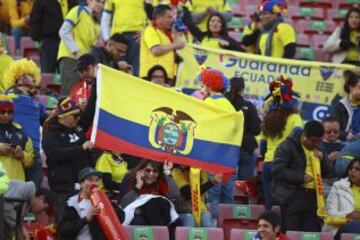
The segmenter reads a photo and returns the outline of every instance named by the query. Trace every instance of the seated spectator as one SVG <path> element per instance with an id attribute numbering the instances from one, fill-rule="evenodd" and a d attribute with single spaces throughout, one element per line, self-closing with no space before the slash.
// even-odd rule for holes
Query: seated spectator
<path id="1" fill-rule="evenodd" d="M 341 234 L 344 233 L 360 233 L 360 158 L 355 158 L 349 164 L 347 173 L 348 175 L 347 177 L 336 182 L 335 182 L 327 199 L 326 207 L 327 209 L 327 213 L 332 217 L 336 217 L 329 220 L 328 224 L 323 227 L 323 231 L 329 231 L 333 232 L 335 236 L 335 240 L 340 240 Z"/>
<path id="2" fill-rule="evenodd" d="M 172 26 L 173 18 L 172 12 L 170 7 L 166 5 L 160 5 L 155 7 L 153 15 L 153 23 L 146 27 L 141 37 L 140 62 L 140 77 L 144 79 L 147 75 L 150 68 L 158 64 L 163 66 L 167 73 L 168 77 L 170 81 L 174 81 L 177 68 L 177 64 L 175 61 L 175 50 L 181 49 L 185 46 L 184 42 L 178 39 L 178 34 L 175 34 L 174 38 L 170 36 L 172 35 L 171 30 Z"/>
<path id="3" fill-rule="evenodd" d="M 124 224 L 127 225 L 168 226 L 170 229 L 170 235 L 174 237 L 175 226 L 178 225 L 178 215 L 173 204 L 179 197 L 179 191 L 176 184 L 171 176 L 172 163 L 167 163 L 163 164 L 145 159 L 141 161 L 139 165 L 124 177 L 121 187 L 120 197 L 121 195 L 121 205 L 124 209 L 126 215 Z"/>
<path id="4" fill-rule="evenodd" d="M 30 15 L 33 6 L 34 0 L 24 0 L 20 1 L 16 0 L 8 0 L 9 2 L 8 9 L 11 27 L 11 35 L 14 36 L 15 40 L 15 45 L 18 52 L 20 51 L 21 37 L 27 35 L 27 34 L 29 30 L 29 23 Z"/>
<path id="5" fill-rule="evenodd" d="M 161 85 L 166 87 L 170 87 L 167 84 L 169 80 L 165 69 L 160 65 L 154 65 L 153 67 L 149 69 L 146 79 L 153 83 Z"/>
<path id="6" fill-rule="evenodd" d="M 74 68 L 74 71 L 78 71 L 80 76 L 80 81 L 73 86 L 70 94 L 70 98 L 75 101 L 78 106 L 82 109 L 86 108 L 91 91 L 91 88 L 96 78 L 96 61 L 94 57 L 92 55 L 88 54 L 83 54 L 77 61 L 77 65 L 75 70 Z"/>
<path id="7" fill-rule="evenodd" d="M 5 90 L 4 81 L 4 76 L 6 71 L 10 65 L 13 61 L 12 57 L 8 55 L 7 54 L 5 47 L 3 43 L 5 36 L 5 35 L 0 32 L 0 92 L 2 92 Z"/>
<path id="8" fill-rule="evenodd" d="M 33 163 L 34 159 L 33 148 L 32 143 L 30 139 L 23 131 L 21 126 L 13 121 L 14 106 L 11 100 L 8 96 L 4 95 L 0 95 L 0 161 L 4 167 L 10 180 L 14 180 L 25 181 L 25 169 L 30 167 Z"/>
<path id="9" fill-rule="evenodd" d="M 187 9 L 191 12 L 192 21 L 196 24 L 201 31 L 205 32 L 207 27 L 206 25 L 208 21 L 209 16 L 212 14 L 216 13 L 220 13 L 225 20 L 225 21 L 229 21 L 232 17 L 231 8 L 229 5 L 227 0 L 192 0 L 190 1 L 186 1 L 185 5 Z"/>
<path id="10" fill-rule="evenodd" d="M 121 182 L 128 171 L 127 167 L 127 163 L 125 162 L 120 154 L 115 152 L 111 152 L 105 151 L 99 158 L 97 161 L 96 166 L 96 170 L 102 173 L 102 183 L 101 187 L 102 187 L 111 192 L 112 191 L 119 191 Z"/>
<path id="11" fill-rule="evenodd" d="M 352 141 L 356 140 L 360 138 L 360 74 L 354 73 L 348 75 L 345 80 L 344 86 L 344 90 L 346 94 L 331 110 L 331 116 L 335 117 L 339 121 L 340 125 L 340 139 L 344 141 Z"/>
<path id="12" fill-rule="evenodd" d="M 230 37 L 227 31 L 227 27 L 226 22 L 221 13 L 212 13 L 209 17 L 207 21 L 206 30 L 207 31 L 203 32 L 192 24 L 191 20 L 190 15 L 185 7 L 184 10 L 184 23 L 186 24 L 193 35 L 195 41 L 200 43 L 202 46 L 212 48 L 221 49 L 225 49 L 237 51 L 241 51 L 240 45 L 237 41 Z"/>
<path id="13" fill-rule="evenodd" d="M 0 196 L 8 190 L 9 180 L 9 178 L 4 167 L 3 166 L 1 162 L 0 163 Z"/>
<path id="14" fill-rule="evenodd" d="M 22 59 L 13 62 L 9 67 L 4 77 L 4 84 L 6 89 L 5 94 L 9 95 L 13 98 L 14 110 L 13 120 L 22 126 L 24 132 L 32 141 L 35 156 L 33 165 L 26 173 L 26 180 L 29 181 L 31 180 L 35 182 L 37 188 L 39 188 L 42 180 L 42 172 L 40 154 L 40 126 L 45 120 L 47 116 L 44 105 L 38 101 L 37 96 L 41 78 L 40 70 L 34 61 Z"/>
<path id="15" fill-rule="evenodd" d="M 63 239 L 88 239 L 105 240 L 107 239 L 96 217 L 100 213 L 101 209 L 100 206 L 93 206 L 90 199 L 92 189 L 99 186 L 102 173 L 90 167 L 86 167 L 80 171 L 78 179 L 81 185 L 80 192 L 79 192 L 67 199 L 64 211 L 60 219 L 58 230 L 59 236 Z M 112 204 L 121 223 L 124 219 L 124 212 L 116 204 Z"/>
<path id="16" fill-rule="evenodd" d="M 184 226 L 191 227 L 196 227 L 195 219 L 192 213 L 192 203 L 190 173 L 190 167 L 181 165 L 173 169 L 172 175 L 180 191 L 180 200 L 177 205 L 177 211 L 180 215 Z M 201 213 L 201 227 L 213 227 L 212 217 L 207 208 L 205 201 L 205 195 L 210 188 L 214 186 L 214 184 L 221 184 L 222 180 L 222 175 L 220 174 L 214 176 L 212 180 L 208 180 L 207 172 L 200 171 L 200 180 L 201 186 L 200 185 L 201 200 L 201 207 L 200 205 Z"/>
<path id="17" fill-rule="evenodd" d="M 68 194 L 74 191 L 80 170 L 91 165 L 95 165 L 93 159 L 92 153 L 93 145 L 90 141 L 86 141 L 85 134 L 78 126 L 78 123 L 80 115 L 80 109 L 76 104 L 76 103 L 68 98 L 60 101 L 58 107 L 53 115 L 51 115 L 45 124 L 43 131 L 42 147 L 47 157 L 48 174 L 50 189 L 57 194 L 59 201 L 62 202 Z"/>
<path id="18" fill-rule="evenodd" d="M 230 79 L 231 85 L 230 92 L 226 94 L 226 95 L 237 111 L 242 111 L 244 116 L 244 125 L 243 140 L 242 138 L 240 157 L 238 164 L 237 177 L 238 180 L 245 180 L 250 178 L 254 176 L 255 172 L 256 164 L 256 155 L 254 152 L 258 145 L 255 136 L 259 135 L 261 131 L 261 121 L 259 117 L 255 106 L 251 102 L 244 99 L 243 95 L 245 88 L 244 78 L 233 77 L 235 78 Z"/>
<path id="19" fill-rule="evenodd" d="M 276 150 L 272 166 L 272 186 L 271 190 L 273 202 L 281 206 L 281 217 L 283 229 L 287 231 L 299 231 L 320 232 L 321 229 L 320 220 L 317 215 L 318 206 L 317 203 L 317 197 L 316 186 L 319 184 L 317 176 L 327 177 L 331 175 L 332 171 L 331 167 L 324 158 L 324 154 L 317 149 L 323 138 L 324 132 L 322 124 L 316 121 L 310 121 L 306 123 L 302 132 L 295 132 L 281 143 Z"/>
<path id="20" fill-rule="evenodd" d="M 280 13 L 282 9 L 287 9 L 287 5 L 285 1 L 270 0 L 266 1 L 262 1 L 259 7 L 261 28 L 259 33 L 258 40 L 258 47 L 256 52 L 261 55 L 274 57 L 281 58 L 287 58 L 291 59 L 294 58 L 296 51 L 296 33 L 293 27 L 289 24 L 285 23 Z"/>
<path id="21" fill-rule="evenodd" d="M 349 10 L 344 20 L 344 23 L 342 27 L 337 27 L 330 37 L 327 40 L 324 45 L 323 50 L 328 53 L 332 53 L 332 62 L 337 63 L 348 63 L 360 66 L 360 56 L 359 52 L 360 42 L 360 9 L 355 7 Z"/>
<path id="22" fill-rule="evenodd" d="M 7 240 L 18 239 L 30 239 L 29 233 L 27 231 L 22 225 L 21 223 L 25 215 L 29 213 L 38 214 L 42 213 L 55 206 L 56 200 L 53 194 L 49 190 L 43 189 L 36 190 L 35 184 L 32 182 L 27 182 L 11 181 L 7 190 L 4 195 L 5 198 L 21 199 L 24 202 L 12 202 L 7 200 L 4 205 L 4 225 L 5 235 L 3 239 Z"/>
<path id="23" fill-rule="evenodd" d="M 339 156 L 336 160 L 335 163 L 335 175 L 340 178 L 346 177 L 347 175 L 347 169 L 350 162 L 355 158 L 356 158 L 360 157 L 360 139 L 357 140 L 349 143 L 345 145 L 343 149 L 340 151 Z"/>
<path id="24" fill-rule="evenodd" d="M 289 240 L 281 231 L 280 218 L 276 213 L 268 211 L 267 211 L 263 213 L 262 213 L 258 220 L 259 220 L 258 225 L 258 231 L 254 237 L 253 240 Z"/>
<path id="25" fill-rule="evenodd" d="M 61 78 L 61 94 L 65 96 L 69 94 L 73 85 L 79 81 L 79 74 L 74 74 L 73 70 L 77 63 L 77 59 L 82 55 L 88 53 L 93 46 L 95 46 L 97 40 L 100 34 L 100 27 L 98 22 L 96 16 L 101 13 L 105 0 L 87 0 L 86 4 L 82 4 L 71 9 L 67 15 L 59 31 L 59 35 L 61 39 L 57 58 L 59 62 L 59 67 Z"/>

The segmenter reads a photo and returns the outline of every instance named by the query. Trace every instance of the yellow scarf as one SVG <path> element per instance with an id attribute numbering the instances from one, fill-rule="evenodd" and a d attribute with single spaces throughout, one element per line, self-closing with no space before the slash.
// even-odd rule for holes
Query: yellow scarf
<path id="1" fill-rule="evenodd" d="M 191 189 L 192 209 L 192 213 L 193 215 L 197 226 L 201 226 L 201 201 L 200 182 L 200 169 L 191 167 L 190 170 L 190 183 Z"/>

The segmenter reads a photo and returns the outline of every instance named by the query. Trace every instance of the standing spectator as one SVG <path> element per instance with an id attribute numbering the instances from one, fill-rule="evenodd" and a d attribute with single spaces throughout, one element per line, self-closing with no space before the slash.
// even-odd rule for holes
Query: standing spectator
<path id="1" fill-rule="evenodd" d="M 258 220 L 258 231 L 256 235 L 254 236 L 253 240 L 289 240 L 281 231 L 280 218 L 276 213 L 268 211 L 262 213 Z"/>
<path id="2" fill-rule="evenodd" d="M 140 47 L 138 38 L 144 30 L 147 24 L 147 16 L 146 16 L 144 0 L 125 0 L 121 1 L 113 0 L 108 0 L 105 5 L 103 14 L 101 20 L 101 29 L 102 37 L 104 41 L 108 41 L 110 37 L 116 33 L 121 33 L 127 40 L 129 42 L 125 61 L 134 67 L 134 74 L 137 76 L 139 73 L 139 51 Z"/>
<path id="3" fill-rule="evenodd" d="M 191 188 L 190 171 L 190 167 L 181 165 L 172 171 L 172 175 L 180 191 L 180 199 L 177 209 L 183 222 L 183 225 L 189 227 L 196 227 L 195 221 L 194 217 L 192 213 L 192 197 Z M 201 198 L 200 202 L 201 220 L 201 227 L 213 227 L 212 216 L 208 211 L 205 202 L 205 196 L 208 190 L 216 184 L 221 184 L 222 178 L 222 174 L 215 175 L 213 179 L 209 180 L 206 172 L 200 171 L 200 184 L 201 182 L 200 190 Z"/>
<path id="4" fill-rule="evenodd" d="M 346 141 L 352 141 L 360 138 L 360 75 L 356 73 L 352 73 L 347 76 L 345 80 L 344 89 L 346 95 L 333 107 L 331 115 L 339 120 L 340 124 L 340 139 Z"/>
<path id="5" fill-rule="evenodd" d="M 242 138 L 240 157 L 238 164 L 237 179 L 240 180 L 245 180 L 254 176 L 255 172 L 256 162 L 256 156 L 254 152 L 258 145 L 255 136 L 259 135 L 261 131 L 261 121 L 257 113 L 255 106 L 250 102 L 244 99 L 242 95 L 244 91 L 245 87 L 244 79 L 235 77 L 230 80 L 231 84 L 231 89 L 227 96 L 230 101 L 233 105 L 237 111 L 242 111 L 244 115 L 244 125 L 243 140 Z"/>
<path id="6" fill-rule="evenodd" d="M 56 193 L 61 203 L 65 199 L 66 195 L 72 192 L 75 188 L 80 170 L 94 164 L 92 160 L 91 150 L 94 146 L 90 141 L 86 141 L 85 133 L 78 127 L 78 123 L 80 115 L 80 109 L 76 104 L 76 103 L 68 98 L 60 101 L 55 113 L 48 119 L 44 127 L 43 133 L 42 146 L 47 157 L 48 173 L 50 189 L 55 193 Z"/>
<path id="7" fill-rule="evenodd" d="M 124 70 L 122 71 L 132 70 L 132 66 L 127 64 L 125 61 L 121 61 L 125 56 L 126 58 L 126 53 L 128 48 L 129 42 L 125 36 L 126 35 L 116 33 L 116 34 L 112 35 L 110 39 L 106 42 L 105 47 L 93 47 L 89 53 L 95 58 L 96 62 L 100 63 L 107 66 L 117 69 Z"/>
<path id="8" fill-rule="evenodd" d="M 166 5 L 159 5 L 154 9 L 153 18 L 153 23 L 146 28 L 143 33 L 141 39 L 140 62 L 140 77 L 144 79 L 147 75 L 150 68 L 158 64 L 164 67 L 170 80 L 174 81 L 175 76 L 177 68 L 177 64 L 175 61 L 176 54 L 175 51 L 184 47 L 185 43 L 178 39 L 178 34 L 175 34 L 173 39 L 171 30 L 173 21 L 172 12 L 170 7 Z"/>
<path id="9" fill-rule="evenodd" d="M 88 239 L 105 240 L 107 239 L 96 217 L 101 211 L 101 206 L 93 206 L 90 199 L 92 188 L 99 186 L 102 173 L 90 167 L 88 167 L 81 170 L 79 174 L 78 180 L 81 185 L 81 191 L 67 199 L 65 206 L 64 213 L 60 216 L 60 220 L 58 229 L 59 235 L 62 239 L 72 240 L 79 239 Z M 124 212 L 117 205 L 112 204 L 121 223 L 124 218 Z"/>
<path id="10" fill-rule="evenodd" d="M 0 32 L 8 34 L 10 33 L 11 26 L 10 24 L 9 7 L 9 1 L 4 1 L 2 0 L 0 6 Z"/>
<path id="11" fill-rule="evenodd" d="M 268 56 L 280 58 L 294 58 L 296 51 L 296 33 L 293 27 L 289 24 L 283 22 L 283 18 L 280 14 L 281 9 L 287 9 L 287 5 L 285 1 L 272 0 L 268 0 L 262 2 L 259 7 L 261 29 L 258 39 L 257 53 L 264 56 Z"/>
<path id="12" fill-rule="evenodd" d="M 30 14 L 33 6 L 34 0 L 8 0 L 9 2 L 9 10 L 8 8 L 9 13 L 11 28 L 11 35 L 15 37 L 15 44 L 17 52 L 20 52 L 21 37 L 27 35 L 27 34 L 29 30 L 29 24 Z"/>
<path id="13" fill-rule="evenodd" d="M 90 95 L 92 86 L 96 78 L 95 73 L 96 75 L 96 61 L 94 57 L 92 55 L 88 54 L 83 54 L 77 61 L 77 65 L 75 71 L 78 71 L 80 76 L 80 81 L 75 84 L 74 85 L 70 93 L 70 98 L 75 101 L 78 106 L 82 109 L 85 109 L 87 105 Z"/>
<path id="14" fill-rule="evenodd" d="M 185 5 L 189 10 L 191 13 L 192 19 L 194 23 L 198 26 L 201 31 L 205 32 L 207 30 L 207 26 L 208 19 L 210 15 L 216 13 L 220 13 L 226 21 L 230 21 L 232 17 L 231 9 L 229 5 L 227 0 L 188 0 Z"/>
<path id="15" fill-rule="evenodd" d="M 226 22 L 222 14 L 216 12 L 211 14 L 208 19 L 205 32 L 203 32 L 192 23 L 190 14 L 185 14 L 189 12 L 184 7 L 184 21 L 188 26 L 189 29 L 193 35 L 196 41 L 200 42 L 202 46 L 212 48 L 233 50 L 236 51 L 243 50 L 239 47 L 239 43 L 229 36 L 227 30 L 226 26 Z"/>
<path id="16" fill-rule="evenodd" d="M 245 26 L 244 25 L 243 33 L 242 44 L 247 47 L 246 52 L 254 54 L 256 51 L 256 46 L 258 41 L 258 37 L 260 32 L 260 20 L 259 13 L 257 12 L 255 12 L 253 18 L 253 20 Z"/>
<path id="17" fill-rule="evenodd" d="M 335 162 L 338 157 L 341 150 L 345 145 L 345 143 L 340 141 L 339 138 L 340 132 L 340 128 L 339 121 L 336 119 L 332 117 L 327 117 L 321 121 L 324 128 L 325 133 L 324 135 L 324 139 L 321 143 L 321 146 L 325 151 L 327 155 L 327 158 L 329 162 L 333 167 L 335 170 Z M 324 196 L 327 197 L 333 184 L 337 179 L 334 176 L 331 178 L 324 179 L 323 183 L 324 187 Z"/>
<path id="18" fill-rule="evenodd" d="M 335 182 L 332 188 L 326 204 L 327 212 L 331 217 L 336 217 L 342 219 L 341 224 L 338 222 L 331 222 L 324 226 L 323 231 L 330 231 L 336 233 L 335 238 L 336 240 L 340 240 L 341 234 L 344 233 L 360 233 L 360 158 L 354 158 L 350 163 L 348 167 L 347 173 L 347 177 Z"/>
<path id="19" fill-rule="evenodd" d="M 169 81 L 166 71 L 161 65 L 154 65 L 153 67 L 149 69 L 146 79 L 151 82 L 157 84 L 167 87 L 169 87 L 168 83 Z"/>
<path id="20" fill-rule="evenodd" d="M 58 33 L 60 28 L 63 23 L 66 16 L 70 9 L 77 4 L 77 0 L 35 0 L 35 2 L 31 13 L 29 22 L 30 28 L 30 35 L 34 41 L 40 41 L 40 53 L 41 69 L 42 73 L 54 73 L 57 69 L 57 55 L 60 42 L 59 34 Z"/>
<path id="21" fill-rule="evenodd" d="M 40 214 L 52 208 L 55 204 L 56 200 L 52 193 L 48 190 L 42 189 L 36 190 L 35 184 L 32 181 L 28 182 L 10 181 L 8 190 L 5 192 L 4 197 L 9 198 L 22 199 L 24 203 L 12 202 L 5 202 L 4 207 L 4 227 L 5 233 L 2 239 L 8 240 L 19 239 L 30 239 L 30 236 L 26 229 L 21 224 L 25 215 L 29 214 L 30 212 L 34 214 Z"/>
<path id="22" fill-rule="evenodd" d="M 342 27 L 336 28 L 332 35 L 328 38 L 324 45 L 324 51 L 332 54 L 332 62 L 337 63 L 348 63 L 360 66 L 360 56 L 359 52 L 360 44 L 360 8 L 351 8 L 348 12 L 345 18 L 345 21 Z"/>
<path id="23" fill-rule="evenodd" d="M 74 83 L 79 82 L 79 74 L 74 74 L 73 70 L 77 62 L 76 60 L 82 55 L 89 52 L 91 48 L 95 45 L 100 33 L 100 27 L 95 16 L 101 12 L 103 8 L 104 0 L 87 0 L 87 4 L 74 7 L 69 12 L 66 17 L 64 22 L 59 31 L 59 33 L 61 40 L 57 58 L 59 61 L 59 66 L 61 77 L 61 94 L 65 96 L 69 94 Z"/>
<path id="24" fill-rule="evenodd" d="M 266 112 L 263 120 L 262 131 L 260 138 L 260 155 L 264 157 L 264 161 L 262 175 L 262 181 L 265 200 L 265 206 L 267 210 L 270 210 L 272 206 L 271 195 L 271 186 L 272 180 L 271 171 L 275 152 L 280 143 L 284 141 L 292 132 L 301 130 L 302 126 L 302 120 L 296 109 L 297 101 L 292 97 L 293 93 L 292 88 L 292 81 L 288 79 L 288 81 L 281 77 L 279 81 L 274 81 L 270 83 L 270 97 L 268 102 L 270 102 L 268 111 Z M 280 91 L 280 87 L 287 90 L 284 91 L 288 94 L 283 94 L 277 95 Z"/>
<path id="25" fill-rule="evenodd" d="M 10 65 L 4 77 L 4 84 L 6 89 L 5 94 L 9 95 L 13 97 L 14 109 L 15 109 L 13 117 L 14 121 L 21 125 L 26 135 L 29 136 L 32 142 L 34 150 L 34 163 L 32 167 L 26 171 L 26 180 L 33 180 L 38 188 L 40 186 L 42 179 L 42 167 L 40 155 L 40 126 L 47 117 L 44 105 L 39 102 L 35 99 L 40 81 L 40 70 L 36 64 L 30 60 L 22 59 L 14 62 Z"/>
<path id="26" fill-rule="evenodd" d="M 23 131 L 21 126 L 13 121 L 14 106 L 11 100 L 8 96 L 4 95 L 0 95 L 0 161 L 4 167 L 6 171 L 9 178 L 13 180 L 25 181 L 25 168 L 29 168 L 33 163 L 34 157 L 32 143 L 30 139 L 26 135 Z"/>
<path id="27" fill-rule="evenodd" d="M 324 130 L 320 122 L 314 121 L 310 121 L 305 124 L 303 132 L 296 132 L 280 144 L 276 151 L 272 168 L 273 179 L 272 190 L 272 197 L 275 204 L 279 204 L 281 208 L 281 217 L 283 224 L 284 230 L 289 231 L 301 231 L 318 232 L 321 230 L 320 225 L 320 220 L 317 215 L 317 197 L 315 189 L 317 180 L 316 175 L 325 176 L 331 175 L 331 168 L 324 159 L 324 154 L 317 149 L 323 138 Z M 320 166 L 317 169 L 316 165 Z"/>

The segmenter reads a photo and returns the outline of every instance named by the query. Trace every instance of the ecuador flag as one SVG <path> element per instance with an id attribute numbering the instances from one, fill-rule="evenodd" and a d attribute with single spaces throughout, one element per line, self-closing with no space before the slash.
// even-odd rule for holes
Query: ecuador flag
<path id="1" fill-rule="evenodd" d="M 92 139 L 96 146 L 103 149 L 116 151 L 127 154 L 159 161 L 169 160 L 175 163 L 196 167 L 212 173 L 233 173 L 239 159 L 243 128 L 243 112 L 234 112 L 230 113 L 174 90 L 157 85 L 113 69 L 100 65 L 97 77 L 97 102 Z"/>

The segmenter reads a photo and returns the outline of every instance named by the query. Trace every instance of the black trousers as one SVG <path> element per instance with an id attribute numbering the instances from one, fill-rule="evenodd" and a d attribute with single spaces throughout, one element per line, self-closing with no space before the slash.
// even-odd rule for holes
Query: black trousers
<path id="1" fill-rule="evenodd" d="M 298 231 L 317 232 L 321 232 L 321 224 L 320 220 L 317 215 L 317 205 L 316 194 L 315 190 L 313 190 L 302 188 L 295 193 L 285 204 L 281 206 L 281 214 L 282 226 L 283 230 L 288 231 Z"/>

